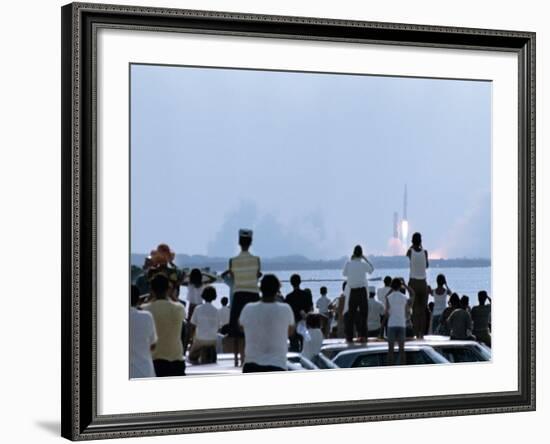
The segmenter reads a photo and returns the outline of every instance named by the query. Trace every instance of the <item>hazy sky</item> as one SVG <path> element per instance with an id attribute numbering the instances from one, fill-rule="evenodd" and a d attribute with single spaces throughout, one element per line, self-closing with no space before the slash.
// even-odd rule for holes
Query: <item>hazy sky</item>
<path id="1" fill-rule="evenodd" d="M 408 186 L 408 217 L 411 231 L 421 231 L 426 249 L 444 257 L 490 257 L 491 147 L 491 82 L 175 67 L 132 65 L 131 76 L 131 250 L 136 253 L 145 253 L 161 242 L 169 243 L 177 253 L 229 256 L 236 251 L 237 231 L 240 227 L 254 228 L 254 251 L 265 257 L 294 254 L 323 259 L 350 255 L 353 246 L 360 242 L 369 254 L 390 254 L 394 210 L 402 213 L 404 185 Z"/>

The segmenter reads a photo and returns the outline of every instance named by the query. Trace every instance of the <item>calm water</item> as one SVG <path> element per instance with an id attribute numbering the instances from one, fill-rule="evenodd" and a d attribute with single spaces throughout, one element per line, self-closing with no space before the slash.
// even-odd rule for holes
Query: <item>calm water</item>
<path id="1" fill-rule="evenodd" d="M 450 289 L 460 295 L 469 295 L 471 306 L 477 305 L 477 291 L 486 290 L 492 298 L 491 285 L 491 267 L 480 267 L 478 268 L 434 268 L 428 270 L 428 284 L 435 288 L 436 275 L 441 273 L 445 275 Z M 328 290 L 328 298 L 333 299 L 341 294 L 342 281 L 342 270 L 303 270 L 298 272 L 302 279 L 302 288 L 310 288 L 315 302 L 320 296 L 319 290 L 321 286 L 326 286 Z M 382 280 L 386 275 L 408 279 L 408 269 L 377 269 L 370 277 L 369 285 L 378 288 L 383 286 Z M 294 271 L 279 271 L 274 272 L 282 282 L 282 293 L 285 295 L 291 291 L 291 287 L 288 281 Z M 214 284 L 217 290 L 218 297 L 214 304 L 220 307 L 220 299 L 224 296 L 229 296 L 229 287 L 224 284 Z M 181 298 L 186 299 L 186 290 L 182 286 Z M 263 273 L 271 273 L 268 269 Z"/>

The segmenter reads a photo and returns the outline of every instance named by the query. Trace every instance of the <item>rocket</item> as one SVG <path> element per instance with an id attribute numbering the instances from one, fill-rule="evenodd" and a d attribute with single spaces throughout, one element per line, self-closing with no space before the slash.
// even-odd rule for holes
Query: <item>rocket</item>
<path id="1" fill-rule="evenodd" d="M 403 207 L 403 220 L 407 221 L 407 184 L 405 184 L 404 192 Z"/>
<path id="2" fill-rule="evenodd" d="M 403 245 L 407 244 L 408 233 L 409 223 L 408 225 L 407 212 L 407 186 L 405 183 L 403 202 L 403 215 L 401 223 L 401 238 Z"/>
<path id="3" fill-rule="evenodd" d="M 408 194 L 407 190 L 407 186 L 405 183 L 403 198 L 403 211 L 401 220 L 399 220 L 398 212 L 393 213 L 393 239 L 399 239 L 403 245 L 407 243 L 408 232 L 409 226 L 407 216 Z"/>

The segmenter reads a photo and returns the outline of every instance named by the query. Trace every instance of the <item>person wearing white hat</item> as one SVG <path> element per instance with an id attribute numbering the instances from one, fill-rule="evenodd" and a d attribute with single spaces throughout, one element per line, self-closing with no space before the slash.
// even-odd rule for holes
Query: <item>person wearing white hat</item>
<path id="1" fill-rule="evenodd" d="M 242 364 L 244 361 L 244 335 L 239 324 L 239 318 L 242 311 L 246 304 L 260 300 L 258 284 L 258 280 L 261 276 L 261 267 L 260 258 L 251 254 L 249 251 L 252 241 L 253 232 L 249 229 L 239 229 L 239 244 L 241 248 L 241 252 L 236 256 L 229 260 L 229 270 L 233 283 L 233 299 L 230 310 L 229 332 L 229 336 L 234 338 L 233 347 L 233 351 L 235 355 L 235 366 L 239 365 L 238 355 L 240 354 Z"/>

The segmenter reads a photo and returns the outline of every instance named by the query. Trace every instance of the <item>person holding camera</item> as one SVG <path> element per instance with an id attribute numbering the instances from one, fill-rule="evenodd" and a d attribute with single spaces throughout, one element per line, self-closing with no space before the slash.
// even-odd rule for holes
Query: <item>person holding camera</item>
<path id="1" fill-rule="evenodd" d="M 363 254 L 362 246 L 358 245 L 354 248 L 352 258 L 344 265 L 343 274 L 347 279 L 346 296 L 344 310 L 345 334 L 347 342 L 352 342 L 354 335 L 354 329 L 356 330 L 359 338 L 359 342 L 366 342 L 368 333 L 367 327 L 368 309 L 368 294 L 367 290 L 368 286 L 367 275 L 372 273 L 375 270 L 372 264 Z"/>

